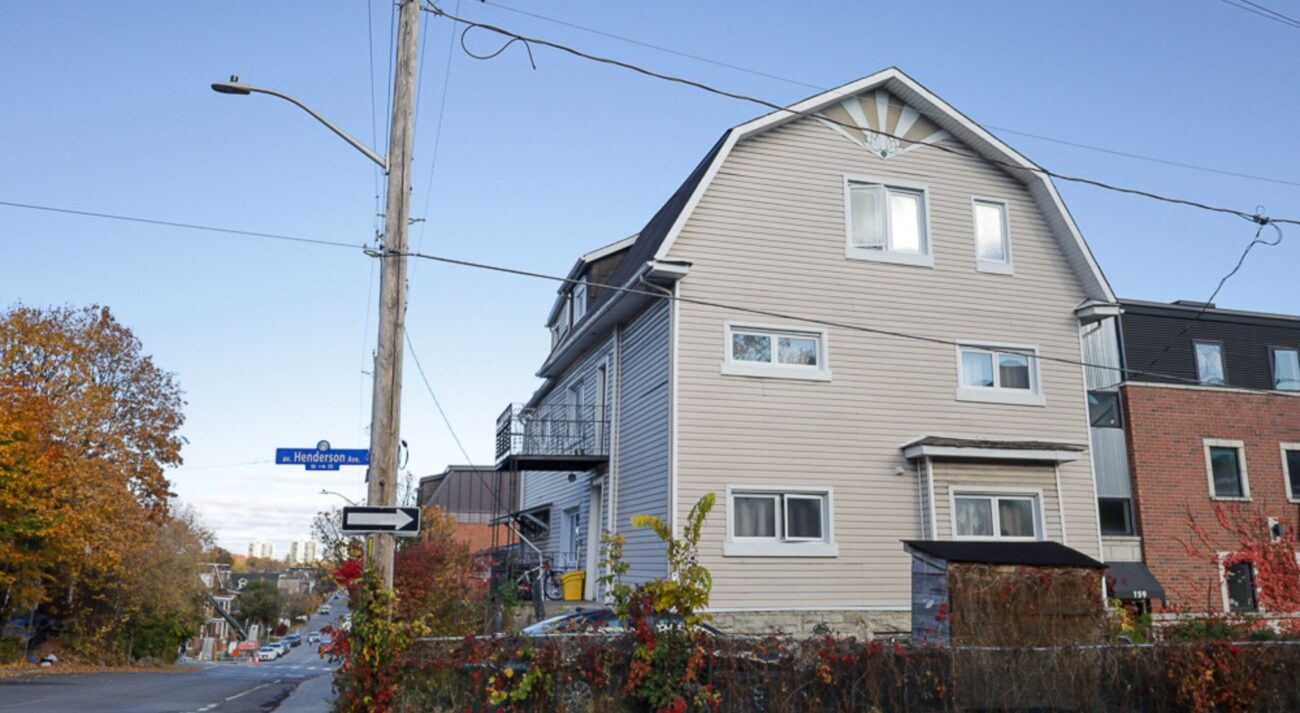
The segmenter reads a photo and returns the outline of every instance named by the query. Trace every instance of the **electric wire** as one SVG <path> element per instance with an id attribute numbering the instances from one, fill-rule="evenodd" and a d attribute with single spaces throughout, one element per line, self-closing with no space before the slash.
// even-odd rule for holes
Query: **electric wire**
<path id="1" fill-rule="evenodd" d="M 446 58 L 437 119 L 435 125 L 435 132 L 429 171 L 427 178 L 426 196 L 421 216 L 425 218 L 421 222 L 416 247 L 417 251 L 421 250 L 426 229 L 428 212 L 431 201 L 442 132 L 450 80 L 451 66 L 454 57 L 455 39 L 455 26 L 453 25 L 450 33 Z M 459 12 L 460 0 L 457 0 L 457 12 Z"/>
<path id="2" fill-rule="evenodd" d="M 831 88 L 816 84 L 774 74 L 683 51 L 529 11 L 505 5 L 499 2 L 484 0 L 485 5 L 547 22 L 688 59 L 755 76 L 818 91 L 825 91 Z M 983 127 L 997 131 L 1091 151 L 1164 165 L 1232 177 L 1289 186 L 1300 187 L 1300 181 L 1296 181 L 1245 173 L 1171 160 L 1077 142 L 985 123 L 981 123 Z"/>
<path id="3" fill-rule="evenodd" d="M 1241 4 L 1227 0 L 1220 0 L 1222 3 L 1234 8 L 1248 12 L 1296 29 L 1300 29 L 1300 22 L 1280 13 L 1248 0 L 1241 0 Z"/>
<path id="4" fill-rule="evenodd" d="M 373 10 L 373 0 L 366 0 L 369 79 L 372 134 L 372 146 L 378 147 L 377 115 L 374 72 Z M 380 215 L 382 211 L 381 202 L 381 173 L 378 166 L 374 166 L 372 172 L 374 183 L 374 195 L 375 205 L 373 223 L 374 232 L 378 235 Z"/>
<path id="5" fill-rule="evenodd" d="M 798 110 L 760 98 L 720 88 L 695 80 L 652 70 L 620 60 L 591 54 L 557 42 L 524 35 L 493 25 L 459 17 L 435 5 L 421 7 L 427 12 L 446 17 L 465 26 L 461 36 L 462 47 L 472 58 L 489 59 L 499 55 L 516 42 L 523 43 L 535 68 L 532 45 L 547 47 L 583 59 L 620 68 L 649 77 L 694 88 L 712 94 L 765 107 L 776 113 L 785 113 L 794 118 L 811 118 L 855 131 L 862 131 L 862 127 L 819 115 L 817 111 Z M 1300 219 L 1282 218 L 1260 215 L 1237 209 L 1208 204 L 1200 201 L 1157 193 L 1143 189 L 1118 185 L 1095 179 L 1065 174 L 1050 170 L 1028 161 L 1022 164 L 984 157 L 950 146 L 906 138 L 879 131 L 871 132 L 904 143 L 928 146 L 939 151 L 966 157 L 974 157 L 1013 171 L 1025 171 L 1068 182 L 1076 183 L 1114 192 L 1143 197 L 1158 201 L 1236 217 L 1259 224 L 1274 222 L 1300 225 Z M 469 50 L 466 41 L 469 31 L 481 29 L 507 38 L 507 42 L 493 52 L 482 54 Z"/>

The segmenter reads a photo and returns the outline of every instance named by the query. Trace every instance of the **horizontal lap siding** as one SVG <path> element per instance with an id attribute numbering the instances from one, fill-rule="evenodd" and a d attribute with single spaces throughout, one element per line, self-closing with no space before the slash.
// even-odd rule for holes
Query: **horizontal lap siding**
<path id="1" fill-rule="evenodd" d="M 664 545 L 650 530 L 631 528 L 630 519 L 637 515 L 652 515 L 667 521 L 669 449 L 669 307 L 666 301 L 658 300 L 626 326 L 622 335 L 621 361 L 618 475 L 617 530 L 626 536 L 625 561 L 629 566 L 629 580 L 637 582 L 664 575 L 666 568 Z"/>
<path id="2" fill-rule="evenodd" d="M 721 376 L 724 320 L 779 323 L 783 320 L 682 302 L 679 306 L 678 521 L 701 495 L 712 490 L 720 499 L 703 536 L 702 559 L 714 573 L 713 607 L 908 607 L 909 561 L 899 541 L 921 535 L 922 520 L 916 470 L 902 459 L 899 445 L 924 433 L 1088 442 L 1081 367 L 1045 361 L 1040 366 L 1047 407 L 999 405 L 955 401 L 956 359 L 954 347 L 828 326 L 830 383 Z M 667 256 L 693 264 L 680 286 L 682 296 L 950 340 L 974 339 L 1039 345 L 1042 355 L 1078 360 L 1081 348 L 1072 309 L 1085 295 L 1032 199 L 1021 184 L 986 162 L 922 148 L 882 161 L 820 125 L 803 120 L 739 143 L 721 168 Z M 834 487 L 836 559 L 734 558 L 721 556 L 727 510 L 723 497 L 727 484 L 822 484 Z M 845 259 L 843 175 L 854 174 L 928 184 L 933 269 Z M 975 272 L 971 195 L 1008 201 L 1015 276 Z M 1061 468 L 1071 544 L 1090 554 L 1099 555 L 1091 469 L 1086 460 Z"/>
<path id="3" fill-rule="evenodd" d="M 968 492 L 980 487 L 1007 489 L 1023 488 L 1026 492 L 1041 491 L 1041 521 L 1045 529 L 1046 539 L 1062 541 L 1060 502 L 1056 490 L 1055 470 L 1052 465 L 1005 463 L 966 463 L 938 461 L 933 463 L 935 486 L 935 505 L 939 539 L 950 539 L 954 536 L 951 503 L 952 489 Z"/>

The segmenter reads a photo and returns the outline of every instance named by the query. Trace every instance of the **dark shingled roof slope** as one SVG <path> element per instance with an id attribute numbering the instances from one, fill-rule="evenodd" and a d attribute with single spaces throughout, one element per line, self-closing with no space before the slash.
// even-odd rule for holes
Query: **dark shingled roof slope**
<path id="1" fill-rule="evenodd" d="M 607 282 L 611 285 L 621 287 L 648 261 L 653 258 L 716 157 L 730 134 L 728 129 L 686 179 L 641 230 L 637 239 L 628 250 L 619 266 Z M 604 302 L 617 292 L 604 289 L 600 302 Z"/>
<path id="2" fill-rule="evenodd" d="M 902 543 L 908 548 L 949 562 L 1037 566 L 1080 567 L 1104 569 L 1106 565 L 1078 551 L 1056 542 L 1046 541 L 1021 542 L 977 541 L 939 541 L 909 540 Z"/>

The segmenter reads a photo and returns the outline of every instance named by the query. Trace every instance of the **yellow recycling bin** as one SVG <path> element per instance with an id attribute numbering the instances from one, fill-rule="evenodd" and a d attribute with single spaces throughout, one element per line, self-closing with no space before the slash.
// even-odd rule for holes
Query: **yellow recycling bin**
<path id="1" fill-rule="evenodd" d="M 564 601 L 578 601 L 582 600 L 585 580 L 585 570 L 579 570 L 568 572 L 561 575 L 561 579 Z"/>

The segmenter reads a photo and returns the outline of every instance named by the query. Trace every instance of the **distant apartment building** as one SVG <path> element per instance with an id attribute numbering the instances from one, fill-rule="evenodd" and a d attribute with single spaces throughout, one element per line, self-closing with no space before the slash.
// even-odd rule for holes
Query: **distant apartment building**
<path id="1" fill-rule="evenodd" d="M 272 543 L 260 539 L 250 543 L 248 550 L 248 557 L 255 558 L 269 559 L 273 557 L 274 548 Z"/>
<path id="2" fill-rule="evenodd" d="M 316 546 L 314 542 L 309 539 L 302 539 L 291 543 L 288 559 L 288 564 L 293 565 L 307 565 L 316 562 Z"/>

